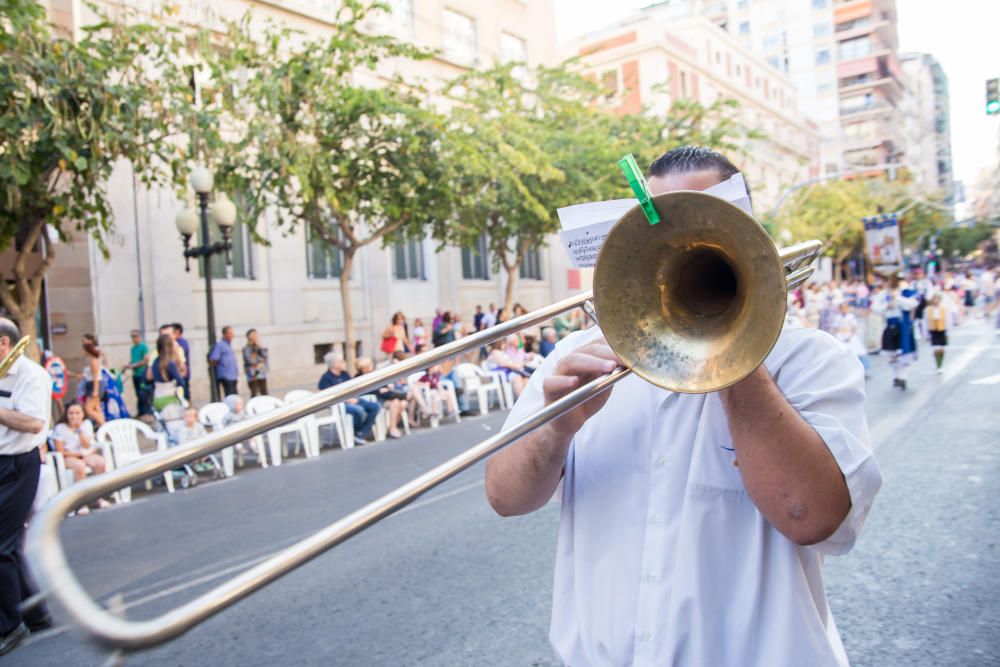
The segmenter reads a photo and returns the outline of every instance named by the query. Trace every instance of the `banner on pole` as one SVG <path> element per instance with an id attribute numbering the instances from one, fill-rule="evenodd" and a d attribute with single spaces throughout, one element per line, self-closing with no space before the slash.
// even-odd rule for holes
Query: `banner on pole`
<path id="1" fill-rule="evenodd" d="M 902 251 L 898 219 L 895 213 L 864 217 L 864 221 L 867 254 L 874 270 L 883 273 L 898 271 L 902 264 Z"/>

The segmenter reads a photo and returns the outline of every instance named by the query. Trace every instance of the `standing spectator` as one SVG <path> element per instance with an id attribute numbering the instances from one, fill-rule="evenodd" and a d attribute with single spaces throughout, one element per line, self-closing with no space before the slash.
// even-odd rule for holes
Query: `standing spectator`
<path id="1" fill-rule="evenodd" d="M 554 350 L 557 340 L 555 328 L 547 327 L 542 330 L 542 339 L 540 343 L 539 350 L 542 357 L 546 357 Z"/>
<path id="2" fill-rule="evenodd" d="M 456 338 L 456 333 L 454 329 L 452 314 L 449 310 L 442 314 L 440 322 L 434 327 L 432 343 L 434 347 L 439 347 L 448 343 L 453 342 Z"/>
<path id="3" fill-rule="evenodd" d="M 25 356 L 20 356 L 0 380 L 0 655 L 8 653 L 24 641 L 30 632 L 40 631 L 52 626 L 52 620 L 44 604 L 40 604 L 22 614 L 18 607 L 24 601 L 36 594 L 21 547 L 24 529 L 38 487 L 41 459 L 40 446 L 44 443 L 51 412 L 52 379 L 43 368 Z M 20 337 L 20 332 L 12 321 L 0 317 L 0 359 L 6 358 Z"/>
<path id="4" fill-rule="evenodd" d="M 267 394 L 267 382 L 266 384 L 268 366 L 267 349 L 260 347 L 257 329 L 250 329 L 247 333 L 247 342 L 242 351 L 245 372 L 252 397 Z"/>
<path id="5" fill-rule="evenodd" d="M 173 359 L 176 363 L 178 369 L 182 371 L 182 377 L 186 372 L 188 360 L 182 347 L 178 344 L 172 346 L 173 354 Z M 171 324 L 161 325 L 158 331 L 159 335 L 169 335 L 172 340 L 176 342 L 177 338 L 176 332 Z"/>
<path id="6" fill-rule="evenodd" d="M 414 353 L 420 353 L 426 348 L 427 340 L 426 330 L 422 320 L 419 316 L 414 322 L 413 337 L 413 347 Z"/>
<path id="7" fill-rule="evenodd" d="M 483 322 L 485 314 L 484 313 L 481 305 L 475 305 L 475 311 L 473 321 L 473 327 L 476 332 L 483 330 Z"/>
<path id="8" fill-rule="evenodd" d="M 223 397 L 237 393 L 238 367 L 236 356 L 232 348 L 232 341 L 234 337 L 234 330 L 230 325 L 222 328 L 222 338 L 216 342 L 209 356 L 209 361 L 214 370 L 215 380 L 219 387 L 219 394 Z"/>
<path id="9" fill-rule="evenodd" d="M 413 347 L 409 338 L 406 323 L 405 315 L 398 310 L 392 317 L 391 323 L 383 332 L 381 350 L 391 358 L 395 352 L 399 352 L 410 353 Z"/>
<path id="10" fill-rule="evenodd" d="M 53 431 L 52 438 L 56 451 L 62 454 L 66 468 L 72 471 L 75 481 L 86 479 L 88 466 L 96 474 L 102 474 L 106 468 L 105 460 L 98 452 L 93 428 L 91 422 L 85 418 L 83 407 L 77 403 L 72 403 L 66 408 L 65 422 L 57 425 Z M 104 497 L 97 500 L 98 508 L 109 508 L 110 504 Z M 90 509 L 85 505 L 77 509 L 77 515 L 87 515 Z"/>
<path id="11" fill-rule="evenodd" d="M 124 367 L 132 372 L 133 385 L 137 398 L 137 416 L 151 414 L 151 388 L 146 379 L 146 372 L 149 361 L 149 348 L 142 338 L 141 332 L 133 329 L 130 333 L 132 344 L 130 351 L 130 362 Z"/>
<path id="12" fill-rule="evenodd" d="M 148 381 L 153 383 L 153 390 L 152 407 L 159 412 L 163 412 L 168 406 L 181 404 L 177 394 L 177 388 L 183 388 L 184 380 L 182 368 L 178 366 L 175 341 L 171 333 L 163 333 L 157 340 L 157 357 L 150 364 L 147 369 L 146 377 Z"/>
<path id="13" fill-rule="evenodd" d="M 432 321 L 432 335 L 438 328 L 443 318 L 443 314 L 442 309 L 438 308 L 435 311 L 435 316 Z"/>
<path id="14" fill-rule="evenodd" d="M 88 333 L 82 336 L 82 345 L 87 363 L 82 372 L 83 385 L 82 390 L 84 398 L 84 408 L 88 417 L 99 427 L 104 424 L 105 420 L 101 403 L 103 394 L 102 379 L 102 371 L 104 364 L 103 355 L 99 347 L 96 336 Z"/>
<path id="15" fill-rule="evenodd" d="M 847 301 L 840 303 L 838 315 L 833 319 L 832 328 L 832 333 L 836 339 L 842 343 L 854 354 L 858 357 L 864 367 L 867 379 L 870 366 L 865 345 L 861 341 L 858 322 Z"/>
<path id="16" fill-rule="evenodd" d="M 190 390 L 191 368 L 192 366 L 190 352 L 190 346 L 187 340 L 183 336 L 184 329 L 180 323 L 171 323 L 171 327 L 175 341 L 179 346 L 183 353 L 183 357 L 185 361 L 183 376 L 184 376 L 184 386 L 183 388 L 185 397 L 189 402 L 191 398 Z"/>
<path id="17" fill-rule="evenodd" d="M 360 439 L 369 439 L 372 435 L 372 430 L 380 408 L 378 404 L 370 401 L 353 398 L 345 401 L 345 410 L 352 417 L 355 435 Z M 351 379 L 350 375 L 346 370 L 346 364 L 342 354 L 335 352 L 330 352 L 324 358 L 328 369 L 321 377 L 317 386 L 321 390 L 329 388 Z"/>
<path id="18" fill-rule="evenodd" d="M 498 323 L 498 314 L 496 306 L 494 303 L 490 303 L 487 312 L 483 314 L 482 323 L 482 328 L 485 329 L 494 326 Z"/>

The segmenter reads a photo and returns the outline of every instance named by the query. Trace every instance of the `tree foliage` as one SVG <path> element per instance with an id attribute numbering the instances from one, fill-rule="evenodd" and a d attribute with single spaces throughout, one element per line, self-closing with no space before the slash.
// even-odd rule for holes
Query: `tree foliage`
<path id="1" fill-rule="evenodd" d="M 12 266 L 0 266 L 0 302 L 18 320 L 23 333 L 32 337 L 31 355 L 38 358 L 35 342 L 35 319 L 45 275 L 58 255 L 49 235 L 65 240 L 73 230 L 85 232 L 95 239 L 105 253 L 104 239 L 114 225 L 105 185 L 119 159 L 129 158 L 139 179 L 147 185 L 165 182 L 181 171 L 181 146 L 171 140 L 170 100 L 187 94 L 182 80 L 169 75 L 181 44 L 174 33 L 160 26 L 103 21 L 83 28 L 78 41 L 54 34 L 46 24 L 44 5 L 30 0 L 2 0 L 0 8 L 0 251 L 13 247 L 16 258 Z M 36 252 L 44 259 L 32 265 L 29 258 Z"/>
<path id="2" fill-rule="evenodd" d="M 647 164 L 668 149 L 691 143 L 732 151 L 745 138 L 757 135 L 742 127 L 736 118 L 737 102 L 721 100 L 707 107 L 692 101 L 677 101 L 664 117 L 648 114 L 616 115 L 602 87 L 566 66 L 529 68 L 522 63 L 509 63 L 461 75 L 447 90 L 455 101 L 447 150 L 449 162 L 456 166 L 453 178 L 457 198 L 455 217 L 436 227 L 438 239 L 470 247 L 484 234 L 494 263 L 506 272 L 505 307 L 511 307 L 516 276 L 528 250 L 541 248 L 547 236 L 559 229 L 556 208 L 588 201 L 632 196 L 616 163 L 625 153 L 635 153 L 640 164 Z"/>
<path id="3" fill-rule="evenodd" d="M 387 58 L 422 59 L 428 54 L 391 37 L 371 34 L 362 28 L 374 12 L 387 10 L 383 4 L 344 0 L 326 37 L 308 40 L 290 30 L 270 27 L 251 35 L 249 19 L 231 25 L 222 50 L 210 42 L 200 55 L 215 94 L 204 102 L 211 116 L 200 120 L 199 149 L 217 174 L 219 187 L 233 192 L 252 231 L 268 211 L 279 228 L 289 231 L 299 227 L 340 253 L 340 281 L 348 361 L 352 363 L 355 339 L 349 281 L 357 251 L 372 243 L 390 244 L 408 236 L 419 236 L 431 223 L 448 218 L 451 209 L 447 166 L 440 158 L 440 145 L 446 130 L 444 117 L 434 112 L 417 91 L 393 80 L 376 87 L 359 84 L 357 80 Z"/>

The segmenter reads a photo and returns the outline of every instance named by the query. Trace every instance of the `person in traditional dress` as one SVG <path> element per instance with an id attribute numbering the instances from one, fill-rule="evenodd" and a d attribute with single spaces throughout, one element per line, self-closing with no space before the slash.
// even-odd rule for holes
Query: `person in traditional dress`
<path id="1" fill-rule="evenodd" d="M 931 297 L 929 304 L 925 310 L 924 315 L 938 375 L 943 373 L 943 362 L 945 354 L 945 349 L 948 344 L 947 334 L 951 314 L 944 304 L 940 292 Z"/>
<path id="2" fill-rule="evenodd" d="M 860 338 L 858 321 L 848 302 L 844 301 L 840 305 L 838 314 L 834 318 L 832 324 L 832 332 L 835 338 L 842 343 L 854 354 L 858 357 L 865 369 L 865 375 L 868 379 L 870 365 L 866 348 Z"/>
<path id="3" fill-rule="evenodd" d="M 919 299 L 916 292 L 904 280 L 892 295 L 885 312 L 887 329 L 894 326 L 897 332 L 892 343 L 887 346 L 885 341 L 882 347 L 891 353 L 890 364 L 893 370 L 893 385 L 905 390 L 907 386 L 909 367 L 916 358 L 916 340 L 914 335 L 913 318 L 913 313 L 919 304 Z"/>

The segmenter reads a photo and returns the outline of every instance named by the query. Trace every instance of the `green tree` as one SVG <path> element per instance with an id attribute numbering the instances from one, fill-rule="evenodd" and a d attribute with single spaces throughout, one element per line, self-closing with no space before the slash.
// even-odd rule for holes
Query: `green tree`
<path id="1" fill-rule="evenodd" d="M 614 113 L 601 87 L 566 66 L 529 68 L 518 62 L 462 74 L 448 89 L 456 104 L 452 111 L 448 148 L 456 196 L 456 216 L 436 228 L 440 240 L 469 247 L 485 234 L 494 265 L 502 267 L 506 275 L 504 307 L 511 307 L 519 268 L 528 250 L 541 248 L 547 236 L 559 229 L 556 208 L 587 201 L 632 196 L 616 162 L 626 153 L 633 152 L 641 164 L 648 164 L 664 151 L 690 142 L 730 151 L 753 134 L 737 123 L 735 102 L 720 101 L 708 107 L 690 101 L 677 102 L 663 118 L 651 114 L 619 115 Z"/>
<path id="2" fill-rule="evenodd" d="M 451 209 L 446 165 L 438 151 L 447 130 L 444 118 L 429 108 L 418 92 L 394 81 L 372 88 L 355 82 L 387 58 L 426 58 L 425 52 L 387 36 L 373 35 L 361 29 L 373 12 L 386 10 L 383 4 L 345 0 L 338 8 L 330 36 L 312 41 L 285 29 L 266 28 L 261 39 L 251 37 L 248 20 L 232 25 L 222 50 L 213 46 L 200 54 L 217 93 L 207 105 L 216 110 L 200 120 L 198 146 L 218 175 L 220 187 L 235 192 L 251 230 L 265 210 L 272 212 L 278 227 L 287 230 L 302 229 L 340 255 L 340 286 L 348 364 L 353 364 L 355 333 L 349 281 L 358 250 L 373 243 L 389 244 L 413 236 L 421 236 L 429 223 L 447 218 Z"/>
<path id="3" fill-rule="evenodd" d="M 106 255 L 104 240 L 114 226 L 105 186 L 117 162 L 127 157 L 143 184 L 163 183 L 181 172 L 181 147 L 171 139 L 171 100 L 187 94 L 183 79 L 165 74 L 171 71 L 181 44 L 172 31 L 144 24 L 121 24 L 104 21 L 82 28 L 78 42 L 55 34 L 47 26 L 44 5 L 30 0 L 0 0 L 0 251 L 13 247 L 13 266 L 0 266 L 0 302 L 19 322 L 22 332 L 32 338 L 29 354 L 38 359 L 35 321 L 44 280 L 57 255 L 57 246 L 51 242 L 52 235 L 64 241 L 74 229 L 94 237 Z M 32 266 L 31 258 L 36 253 L 43 259 Z"/>

